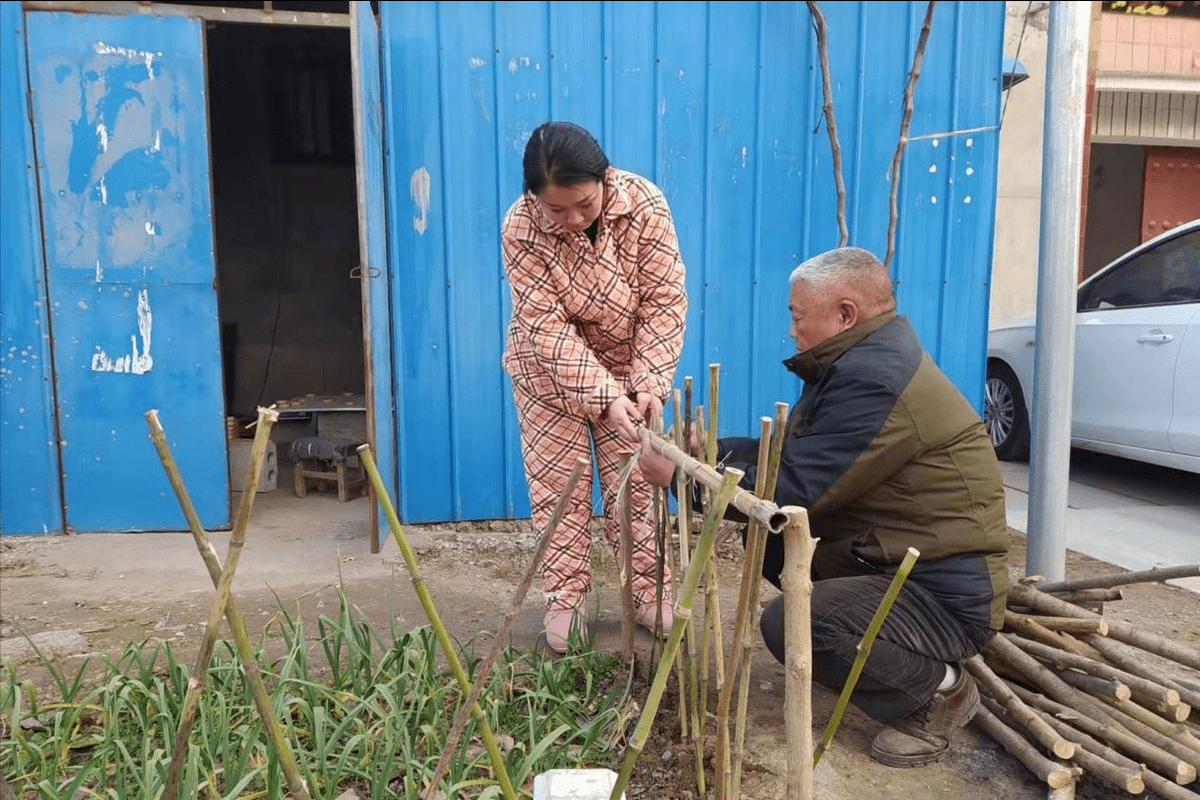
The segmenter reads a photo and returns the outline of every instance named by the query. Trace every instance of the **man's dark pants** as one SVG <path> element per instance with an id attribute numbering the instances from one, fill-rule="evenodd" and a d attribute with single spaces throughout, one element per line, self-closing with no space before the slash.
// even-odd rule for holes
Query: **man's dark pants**
<path id="1" fill-rule="evenodd" d="M 933 594 L 910 580 L 904 584 L 874 641 L 850 700 L 877 721 L 892 725 L 928 703 L 944 677 L 946 662 L 959 662 L 979 652 L 995 632 L 989 628 L 965 623 L 953 616 Z M 883 573 L 814 581 L 812 596 L 812 649 L 814 681 L 836 692 L 841 692 L 857 655 L 857 649 L 893 578 Z M 766 645 L 778 661 L 784 663 L 784 596 L 775 598 L 763 611 L 759 625 Z M 778 568 L 768 575 L 769 564 L 764 564 L 764 577 L 779 587 Z"/>

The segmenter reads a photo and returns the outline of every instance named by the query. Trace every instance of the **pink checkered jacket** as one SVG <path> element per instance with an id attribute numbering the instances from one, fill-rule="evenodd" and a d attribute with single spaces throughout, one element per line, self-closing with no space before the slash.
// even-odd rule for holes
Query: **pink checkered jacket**
<path id="1" fill-rule="evenodd" d="M 650 180 L 611 166 L 605 177 L 605 194 L 594 246 L 583 232 L 570 231 L 547 219 L 533 195 L 525 194 L 508 209 L 501 227 L 503 259 L 512 295 L 513 307 L 503 359 L 504 367 L 512 379 L 544 398 L 558 397 L 564 410 L 598 419 L 617 396 L 632 391 L 650 392 L 665 402 L 671 391 L 682 345 L 687 311 L 685 273 L 670 209 L 661 191 Z"/>

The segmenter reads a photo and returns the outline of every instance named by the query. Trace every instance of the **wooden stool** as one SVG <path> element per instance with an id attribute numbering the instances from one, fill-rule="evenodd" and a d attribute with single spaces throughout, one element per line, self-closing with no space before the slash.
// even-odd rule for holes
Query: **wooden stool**
<path id="1" fill-rule="evenodd" d="M 294 464 L 293 482 L 295 495 L 302 498 L 307 496 L 309 480 L 315 481 L 317 490 L 322 489 L 326 482 L 336 483 L 339 500 L 345 502 L 358 495 L 358 490 L 366 484 L 365 470 L 357 458 L 358 443 L 351 440 L 320 437 L 304 437 L 294 441 L 291 446 L 290 454 Z"/>

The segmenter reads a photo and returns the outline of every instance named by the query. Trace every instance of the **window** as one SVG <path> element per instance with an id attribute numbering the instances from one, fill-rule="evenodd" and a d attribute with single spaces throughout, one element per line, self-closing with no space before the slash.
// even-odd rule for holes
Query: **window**
<path id="1" fill-rule="evenodd" d="M 1194 302 L 1200 302 L 1200 230 L 1194 230 L 1171 238 L 1100 275 L 1079 290 L 1077 310 L 1081 311 Z"/>

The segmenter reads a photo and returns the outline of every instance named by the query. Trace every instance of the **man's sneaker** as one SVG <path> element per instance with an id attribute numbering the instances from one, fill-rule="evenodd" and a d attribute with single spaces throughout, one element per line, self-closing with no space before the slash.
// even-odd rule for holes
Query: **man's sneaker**
<path id="1" fill-rule="evenodd" d="M 572 608 L 547 611 L 544 618 L 545 634 L 548 648 L 556 652 L 562 654 L 567 652 L 569 644 L 573 641 L 577 644 L 587 640 L 587 628 L 582 606 Z"/>
<path id="2" fill-rule="evenodd" d="M 906 767 L 920 766 L 938 761 L 947 752 L 952 735 L 973 718 L 982 704 L 974 681 L 964 668 L 959 667 L 960 673 L 956 683 L 946 690 L 938 691 L 926 705 L 914 712 L 897 725 L 884 728 L 873 740 L 870 751 L 873 758 L 889 766 Z"/>
<path id="3" fill-rule="evenodd" d="M 655 634 L 659 603 L 647 602 L 636 608 L 635 617 L 637 623 L 651 632 Z M 664 639 L 669 637 L 674 621 L 672 603 L 665 597 L 661 607 L 661 628 L 657 630 L 659 637 Z"/>

